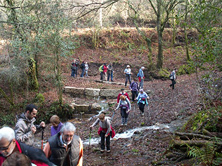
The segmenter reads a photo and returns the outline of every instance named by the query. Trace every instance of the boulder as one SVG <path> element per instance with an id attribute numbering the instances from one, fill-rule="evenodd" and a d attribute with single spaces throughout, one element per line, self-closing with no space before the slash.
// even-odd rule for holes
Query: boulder
<path id="1" fill-rule="evenodd" d="M 85 91 L 85 96 L 88 97 L 98 97 L 100 92 L 100 89 L 86 88 Z"/>
<path id="2" fill-rule="evenodd" d="M 118 89 L 101 89 L 100 92 L 100 96 L 103 98 L 107 98 L 111 99 L 112 97 L 112 99 L 117 98 L 118 94 L 120 90 Z"/>
<path id="3" fill-rule="evenodd" d="M 73 96 L 76 97 L 80 97 L 85 96 L 85 89 L 84 88 L 80 88 L 74 87 L 66 86 L 64 87 L 64 91 L 65 93 L 69 93 Z"/>
<path id="4" fill-rule="evenodd" d="M 90 110 L 92 111 L 90 112 L 96 112 L 101 110 L 102 109 L 101 105 L 98 104 L 98 103 L 94 103 L 89 106 L 91 106 Z"/>

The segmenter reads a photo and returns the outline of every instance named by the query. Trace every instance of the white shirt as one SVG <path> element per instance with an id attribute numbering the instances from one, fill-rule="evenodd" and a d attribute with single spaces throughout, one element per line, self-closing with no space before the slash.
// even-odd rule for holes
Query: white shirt
<path id="1" fill-rule="evenodd" d="M 124 71 L 125 74 L 131 74 L 131 69 L 130 68 L 126 68 Z"/>

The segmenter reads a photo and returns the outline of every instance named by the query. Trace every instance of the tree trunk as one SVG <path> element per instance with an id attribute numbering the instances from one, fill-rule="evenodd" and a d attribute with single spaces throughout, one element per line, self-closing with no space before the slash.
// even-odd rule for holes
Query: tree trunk
<path id="1" fill-rule="evenodd" d="M 39 86 L 38 81 L 36 76 L 36 72 L 35 61 L 33 58 L 30 58 L 28 62 L 29 64 L 28 76 L 29 80 L 29 85 L 30 89 L 34 90 L 38 90 Z"/>
<path id="2" fill-rule="evenodd" d="M 162 68 L 163 64 L 163 53 L 162 38 L 162 34 L 163 32 L 158 30 L 158 51 L 157 64 L 157 68 L 160 69 Z"/>
<path id="3" fill-rule="evenodd" d="M 188 39 L 187 34 L 187 24 L 188 20 L 187 19 L 187 13 L 188 15 L 187 11 L 188 12 L 187 8 L 188 4 L 188 0 L 186 0 L 185 11 L 185 18 L 184 29 L 185 37 L 186 51 L 187 61 L 190 61 L 191 59 L 189 53 Z"/>

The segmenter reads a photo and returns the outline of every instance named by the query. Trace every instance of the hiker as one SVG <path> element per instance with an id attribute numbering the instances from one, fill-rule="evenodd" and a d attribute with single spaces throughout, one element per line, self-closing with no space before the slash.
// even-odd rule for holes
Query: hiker
<path id="1" fill-rule="evenodd" d="M 78 69 L 80 62 L 79 58 L 78 57 L 75 61 L 76 71 L 76 78 L 78 74 Z"/>
<path id="2" fill-rule="evenodd" d="M 75 59 L 71 64 L 71 77 L 75 77 L 76 71 Z"/>
<path id="3" fill-rule="evenodd" d="M 130 84 L 130 88 L 132 95 L 132 100 L 134 103 L 136 96 L 137 98 L 138 94 L 139 89 L 138 84 L 136 80 L 137 79 L 133 79 L 131 85 Z"/>
<path id="4" fill-rule="evenodd" d="M 52 123 L 51 130 L 51 136 L 52 136 L 58 133 L 59 131 L 60 133 L 60 130 L 63 124 L 60 120 L 58 116 L 57 115 L 53 115 L 50 119 L 50 123 Z"/>
<path id="5" fill-rule="evenodd" d="M 175 68 L 174 68 L 170 75 L 170 79 L 172 82 L 172 84 L 170 84 L 170 88 L 171 86 L 173 90 L 174 88 L 175 83 L 176 85 L 176 73 L 177 69 Z"/>
<path id="6" fill-rule="evenodd" d="M 106 63 L 104 63 L 103 67 L 103 71 L 105 78 L 106 81 L 107 79 L 107 71 L 108 69 Z"/>
<path id="7" fill-rule="evenodd" d="M 99 126 L 98 134 L 100 135 L 101 139 L 101 147 L 100 151 L 103 153 L 105 150 L 105 138 L 106 140 L 106 147 L 107 153 L 110 153 L 110 137 L 114 138 L 113 137 L 115 136 L 115 132 L 111 125 L 111 119 L 110 117 L 106 117 L 105 114 L 106 113 L 100 113 L 99 118 L 97 118 L 97 120 L 90 126 L 90 130 L 99 123 L 100 128 Z"/>
<path id="8" fill-rule="evenodd" d="M 120 107 L 121 118 L 122 120 L 121 125 L 127 125 L 128 115 L 131 109 L 131 105 L 129 100 L 128 99 L 125 95 L 122 95 L 121 94 L 119 103 L 115 110 L 118 110 Z"/>
<path id="9" fill-rule="evenodd" d="M 46 165 L 50 166 L 54 166 L 54 164 L 49 161 L 46 157 L 42 150 L 32 147 L 20 142 L 15 139 L 15 132 L 12 128 L 8 127 L 4 127 L 0 129 L 0 166 L 2 166 L 3 162 L 14 153 L 17 152 L 24 154 L 30 159 L 32 163 L 36 164 L 38 166 L 46 166 Z"/>
<path id="10" fill-rule="evenodd" d="M 127 82 L 129 79 L 129 84 L 131 84 L 131 75 L 132 73 L 131 72 L 130 65 L 127 65 L 127 67 L 124 71 L 124 73 L 126 77 L 125 83 L 125 87 L 127 86 Z"/>
<path id="11" fill-rule="evenodd" d="M 108 82 L 110 77 L 111 78 L 111 82 L 113 82 L 113 72 L 114 72 L 112 63 L 111 63 L 107 66 L 108 70 L 108 75 L 107 80 Z"/>
<path id="12" fill-rule="evenodd" d="M 130 100 L 129 96 L 127 92 L 125 92 L 125 89 L 121 89 L 121 92 L 118 94 L 117 99 L 117 105 L 119 103 L 120 97 L 121 95 L 125 95 L 128 99 L 129 100 Z"/>
<path id="13" fill-rule="evenodd" d="M 85 74 L 86 72 L 85 76 L 88 77 L 88 74 L 89 66 L 87 62 L 85 62 Z"/>
<path id="14" fill-rule="evenodd" d="M 60 131 L 60 132 L 49 138 L 43 150 L 46 156 L 49 160 L 50 161 L 56 165 L 61 166 L 82 166 L 83 164 L 83 146 L 82 141 L 79 136 L 75 135 L 76 129 L 76 128 L 71 122 L 68 122 L 64 123 Z"/>
<path id="15" fill-rule="evenodd" d="M 2 164 L 2 166 L 32 166 L 31 160 L 25 155 L 17 151 L 13 153 L 8 157 L 7 158 Z"/>
<path id="16" fill-rule="evenodd" d="M 148 101 L 149 97 L 143 90 L 144 89 L 140 89 L 139 92 L 139 93 L 136 100 L 138 100 L 138 102 L 137 103 L 141 112 L 141 115 L 144 116 L 144 112 L 145 104 L 148 105 Z"/>
<path id="17" fill-rule="evenodd" d="M 85 69 L 85 62 L 83 60 L 80 67 L 82 70 L 80 77 L 84 77 Z"/>
<path id="18" fill-rule="evenodd" d="M 143 89 L 144 80 L 145 76 L 144 78 L 144 72 L 142 71 L 146 68 L 142 66 L 139 71 L 138 75 L 137 75 L 139 79 L 140 84 L 139 85 L 139 89 Z"/>
<path id="19" fill-rule="evenodd" d="M 25 143 L 32 146 L 34 143 L 34 134 L 38 133 L 39 132 L 44 128 L 45 128 L 45 122 L 42 121 L 39 125 L 34 125 L 34 123 L 36 120 L 35 118 L 37 114 L 37 107 L 33 104 L 28 104 L 26 108 L 25 113 L 20 114 L 22 115 L 17 116 L 17 122 L 15 126 L 15 129 L 16 139 L 21 142 Z"/>
<path id="20" fill-rule="evenodd" d="M 99 68 L 100 76 L 100 80 L 103 81 L 104 70 L 104 66 L 103 68 L 104 64 L 102 64 Z"/>

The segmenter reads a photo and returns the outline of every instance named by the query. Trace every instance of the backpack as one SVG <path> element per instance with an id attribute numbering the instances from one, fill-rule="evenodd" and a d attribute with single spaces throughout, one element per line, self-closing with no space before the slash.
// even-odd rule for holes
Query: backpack
<path id="1" fill-rule="evenodd" d="M 138 86 L 139 85 L 135 82 L 133 82 L 131 86 L 132 91 L 133 90 L 137 90 Z"/>

